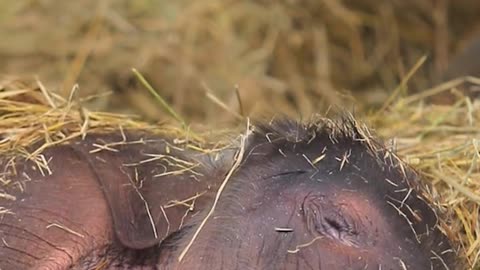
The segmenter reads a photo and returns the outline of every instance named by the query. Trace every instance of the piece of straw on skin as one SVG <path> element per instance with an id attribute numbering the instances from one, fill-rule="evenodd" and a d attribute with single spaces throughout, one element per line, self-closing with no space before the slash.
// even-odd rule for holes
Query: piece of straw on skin
<path id="1" fill-rule="evenodd" d="M 16 197 L 6 193 L 0 193 L 0 198 L 9 200 L 14 201 L 16 200 Z"/>
<path id="2" fill-rule="evenodd" d="M 165 238 L 169 235 L 170 231 L 170 227 L 171 225 L 168 217 L 165 211 L 163 206 L 160 206 L 160 208 L 162 212 L 164 218 L 167 224 L 167 227 L 164 238 Z M 150 213 L 148 213 L 149 215 L 149 217 L 151 217 Z"/>
<path id="3" fill-rule="evenodd" d="M 191 201 L 193 202 L 194 201 L 201 196 L 205 194 L 206 194 L 207 191 L 203 191 L 203 192 L 197 194 L 186 199 L 180 201 L 178 200 L 173 200 L 169 201 L 166 205 L 163 206 L 164 209 L 166 209 L 177 206 L 181 205 L 186 207 L 190 209 L 192 208 L 192 205 L 187 203 Z"/>
<path id="4" fill-rule="evenodd" d="M 157 174 L 153 175 L 153 178 L 159 178 L 171 175 L 180 175 L 185 173 L 186 172 L 194 172 L 194 170 L 192 170 L 199 166 L 197 165 L 193 165 L 195 166 L 188 167 L 184 167 L 176 170 L 172 170 Z"/>
<path id="5" fill-rule="evenodd" d="M 218 202 L 222 193 L 233 174 L 236 170 L 241 164 L 243 160 L 244 153 L 245 151 L 246 141 L 250 133 L 250 123 L 247 117 L 247 124 L 246 133 L 241 137 L 240 146 L 235 156 L 235 160 L 232 166 L 225 177 L 225 178 L 218 190 L 214 201 L 212 206 L 210 210 L 204 219 L 203 219 L 198 228 L 195 232 L 192 238 L 187 245 L 178 258 L 178 260 L 180 263 L 185 256 L 210 217 L 212 216 L 216 208 Z"/>
<path id="6" fill-rule="evenodd" d="M 287 253 L 293 254 L 297 253 L 303 248 L 305 248 L 311 245 L 316 241 L 320 239 L 324 238 L 324 236 L 317 236 L 310 241 L 306 243 L 297 245 L 294 250 L 287 250 Z"/>
<path id="7" fill-rule="evenodd" d="M 14 214 L 11 210 L 4 207 L 0 207 L 0 215 L 13 214 Z"/>
<path id="8" fill-rule="evenodd" d="M 47 224 L 46 228 L 49 229 L 53 227 L 55 227 L 63 230 L 71 234 L 72 234 L 81 238 L 85 238 L 85 236 L 84 235 L 69 228 L 64 225 L 56 223 L 52 223 L 48 225 Z"/>
<path id="9" fill-rule="evenodd" d="M 150 210 L 151 208 L 148 202 L 144 197 L 140 191 L 138 185 L 137 187 L 136 182 L 138 182 L 138 178 L 136 179 L 132 179 L 132 177 L 126 172 L 122 169 L 121 168 L 122 173 L 126 175 L 128 178 L 131 186 L 134 190 L 143 203 L 144 204 L 144 208 L 146 212 L 149 219 L 150 225 L 155 239 L 158 239 L 158 234 L 156 225 L 151 212 Z M 165 219 L 168 225 L 168 229 L 170 227 L 170 223 L 162 207 L 161 209 Z"/>

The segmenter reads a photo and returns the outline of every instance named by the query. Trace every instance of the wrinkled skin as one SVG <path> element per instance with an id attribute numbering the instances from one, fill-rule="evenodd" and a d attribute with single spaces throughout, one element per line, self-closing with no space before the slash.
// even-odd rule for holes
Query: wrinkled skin
<path id="1" fill-rule="evenodd" d="M 209 164 L 208 157 L 198 153 L 192 153 L 183 159 L 187 152 L 170 147 L 167 141 L 158 138 L 150 139 L 146 136 L 128 136 L 128 144 L 112 146 L 105 150 L 94 153 L 88 152 L 100 149 L 96 145 L 120 142 L 124 140 L 120 135 L 95 135 L 84 140 L 47 149 L 43 154 L 48 163 L 48 167 L 40 165 L 36 162 L 19 160 L 12 162 L 8 159 L 3 160 L 5 180 L 13 180 L 5 186 L 3 191 L 16 199 L 1 199 L 0 206 L 9 211 L 0 217 L 0 269 L 78 269 L 97 269 L 77 265 L 81 260 L 83 265 L 99 264 L 103 261 L 117 260 L 119 263 L 156 265 L 155 257 L 143 255 L 148 252 L 136 252 L 156 245 L 172 232 L 177 230 L 204 206 L 215 187 L 216 178 L 221 178 L 215 173 L 223 174 L 223 168 L 208 167 L 196 168 L 195 174 L 185 173 L 180 175 L 168 174 L 181 168 L 170 166 L 171 161 L 159 155 L 168 155 L 184 161 L 183 168 L 195 167 L 200 160 L 204 164 Z M 183 201 L 192 198 L 183 204 L 171 204 L 173 200 Z M 209 179 L 201 175 L 207 170 Z M 195 202 L 191 212 L 188 206 Z M 152 222 L 155 226 L 155 234 L 152 228 Z"/>
<path id="2" fill-rule="evenodd" d="M 245 149 L 223 149 L 221 153 L 204 153 L 178 149 L 163 140 L 116 145 L 95 153 L 89 153 L 95 146 L 120 140 L 111 135 L 95 135 L 65 146 L 55 146 L 43 152 L 53 174 L 44 177 L 30 162 L 16 163 L 17 176 L 10 176 L 11 183 L 5 190 L 17 200 L 2 200 L 0 204 L 11 212 L 2 215 L 0 222 L 0 269 L 262 269 L 376 269 L 455 269 L 455 254 L 448 239 L 440 232 L 436 214 L 419 192 L 419 182 L 415 174 L 392 155 L 368 141 L 350 120 L 346 120 L 338 127 L 328 121 L 305 127 L 293 122 L 281 121 L 257 129 L 248 137 Z M 219 187 L 234 163 L 236 150 L 244 152 L 243 160 L 228 180 L 211 216 L 207 216 Z M 168 155 L 183 160 L 183 167 L 194 169 L 171 174 L 177 169 L 159 155 Z M 181 201 L 196 196 L 194 207 L 188 208 L 192 200 L 171 207 L 171 200 Z M 131 142 L 149 136 L 128 134 L 127 139 Z M 184 254 L 194 235 L 195 239 Z M 196 233 L 204 220 L 204 226 Z"/>

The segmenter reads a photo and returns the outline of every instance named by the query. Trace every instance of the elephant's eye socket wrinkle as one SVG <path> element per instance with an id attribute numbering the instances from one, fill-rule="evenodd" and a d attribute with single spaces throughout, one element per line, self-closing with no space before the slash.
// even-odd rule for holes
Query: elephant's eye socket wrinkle
<path id="1" fill-rule="evenodd" d="M 279 178 L 289 176 L 296 176 L 301 175 L 309 172 L 305 170 L 291 170 L 293 171 L 288 171 L 276 174 L 266 178 Z"/>

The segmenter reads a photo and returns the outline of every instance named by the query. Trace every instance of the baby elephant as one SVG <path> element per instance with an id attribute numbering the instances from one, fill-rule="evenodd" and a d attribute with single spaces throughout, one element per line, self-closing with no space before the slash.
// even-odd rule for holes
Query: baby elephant
<path id="1" fill-rule="evenodd" d="M 95 134 L 63 144 L 49 147 L 33 159 L 26 160 L 18 156 L 3 156 L 3 182 L 0 206 L 0 269 L 189 269 L 250 269 L 405 270 L 456 269 L 459 265 L 453 244 L 442 232 L 435 210 L 423 192 L 424 188 L 417 175 L 374 139 L 350 117 L 338 121 L 320 120 L 307 124 L 284 120 L 254 126 L 232 146 L 209 151 L 154 134 L 135 131 L 104 134 Z"/>

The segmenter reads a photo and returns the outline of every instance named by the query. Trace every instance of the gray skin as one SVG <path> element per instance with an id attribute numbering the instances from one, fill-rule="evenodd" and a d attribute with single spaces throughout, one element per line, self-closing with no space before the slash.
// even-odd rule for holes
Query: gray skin
<path id="1" fill-rule="evenodd" d="M 0 269 L 273 269 L 375 269 L 456 269 L 456 256 L 447 237 L 439 229 L 437 215 L 422 195 L 419 181 L 414 173 L 378 144 L 366 139 L 350 118 L 337 125 L 327 120 L 306 126 L 290 121 L 280 121 L 257 127 L 247 140 L 243 160 L 226 185 L 211 216 L 206 219 L 218 189 L 235 160 L 236 147 L 217 153 L 205 153 L 176 149 L 168 141 L 143 134 L 127 135 L 128 141 L 135 142 L 142 138 L 145 142 L 111 146 L 119 151 L 91 152 L 94 143 L 116 142 L 121 138 L 110 135 L 92 135 L 85 140 L 50 148 L 44 152 L 52 174 L 43 176 L 31 161 L 16 163 L 16 170 L 6 166 L 12 184 L 7 184 L 4 189 L 17 200 L 1 199 L 0 205 L 9 211 L 0 217 Z M 184 160 L 184 166 L 195 164 L 195 169 L 174 174 L 168 173 L 179 169 L 158 155 L 167 155 Z M 183 200 L 199 194 L 192 209 L 184 205 L 169 206 L 172 200 Z M 181 262 L 179 257 L 191 243 Z"/>

